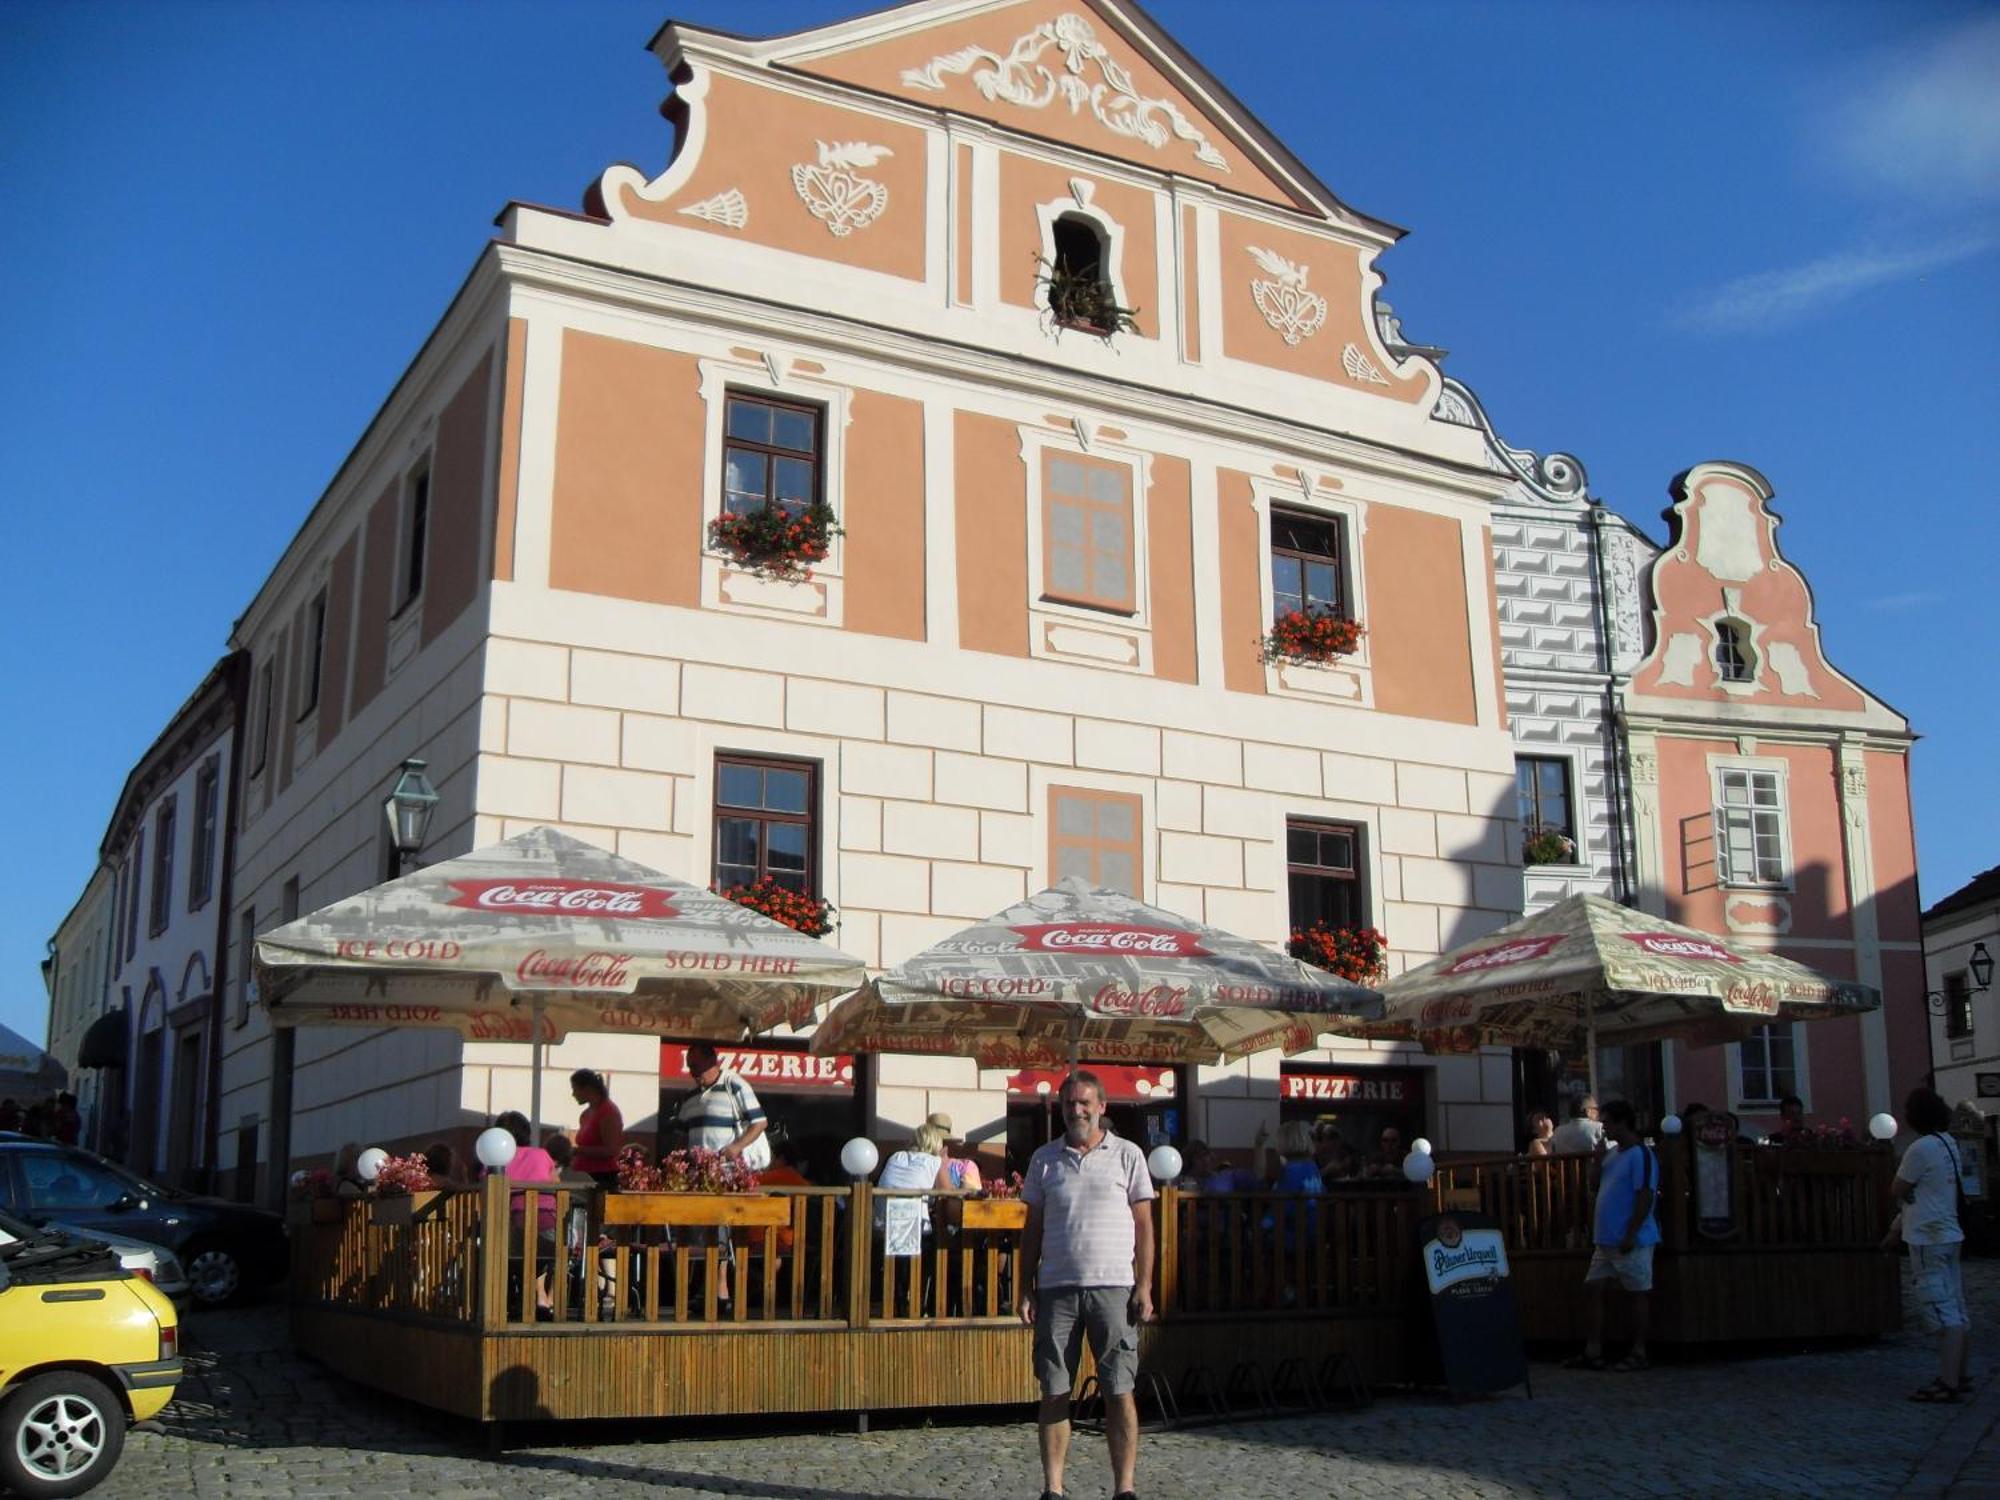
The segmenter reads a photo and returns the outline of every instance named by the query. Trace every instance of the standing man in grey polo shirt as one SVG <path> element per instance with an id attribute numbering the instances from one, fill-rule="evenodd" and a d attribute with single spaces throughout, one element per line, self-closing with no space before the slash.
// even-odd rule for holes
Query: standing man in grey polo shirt
<path id="1" fill-rule="evenodd" d="M 1114 1481 L 1114 1500 L 1133 1500 L 1139 1425 L 1135 1397 L 1138 1325 L 1153 1318 L 1151 1287 L 1155 1237 L 1150 1202 L 1155 1196 L 1142 1150 L 1106 1129 L 1104 1089 L 1096 1075 L 1078 1070 L 1065 1081 L 1060 1096 L 1066 1137 L 1038 1148 L 1031 1160 L 1020 1193 L 1030 1210 L 1021 1252 L 1017 1312 L 1035 1330 L 1034 1365 L 1043 1395 L 1038 1415 L 1040 1451 L 1046 1481 L 1042 1500 L 1064 1500 L 1064 1471 L 1070 1440 L 1070 1392 L 1087 1332 L 1105 1397 L 1106 1430 Z"/>

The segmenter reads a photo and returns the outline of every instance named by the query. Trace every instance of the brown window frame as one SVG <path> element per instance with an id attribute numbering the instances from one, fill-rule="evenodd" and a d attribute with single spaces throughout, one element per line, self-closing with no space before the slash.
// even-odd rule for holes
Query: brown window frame
<path id="1" fill-rule="evenodd" d="M 1046 812 L 1048 827 L 1047 868 L 1051 885 L 1062 879 L 1061 851 L 1067 847 L 1079 847 L 1089 851 L 1090 885 L 1103 887 L 1109 883 L 1103 878 L 1101 856 L 1107 849 L 1127 853 L 1131 860 L 1135 890 L 1128 892 L 1135 899 L 1143 899 L 1146 886 L 1144 800 L 1139 794 L 1084 787 L 1053 784 L 1049 786 Z M 1122 804 L 1131 808 L 1132 838 L 1122 841 L 1062 834 L 1057 806 L 1063 796 L 1079 798 L 1098 804 Z"/>
<path id="2" fill-rule="evenodd" d="M 1374 925 L 1366 876 L 1364 829 L 1361 825 L 1336 819 L 1286 818 L 1286 886 L 1288 922 L 1292 929 L 1304 929 L 1323 919 L 1317 912 L 1301 912 L 1294 888 L 1294 879 L 1336 882 L 1352 890 L 1353 919 L 1333 925 L 1365 929 Z M 1304 862 L 1294 859 L 1293 834 L 1345 836 L 1351 842 L 1351 867 Z M 1324 851 L 1315 846 L 1315 860 Z"/>
<path id="3" fill-rule="evenodd" d="M 1046 601 L 1129 616 L 1137 614 L 1136 474 L 1130 464 L 1056 448 L 1043 449 L 1041 465 L 1041 540 L 1042 564 L 1041 597 Z M 1121 597 L 1109 598 L 1088 591 L 1089 561 L 1093 551 L 1088 543 L 1089 517 L 1094 514 L 1115 514 L 1122 521 L 1125 591 Z M 1051 576 L 1056 547 L 1054 536 L 1054 511 L 1060 505 L 1078 509 L 1084 513 L 1086 540 L 1084 548 L 1086 588 L 1069 592 L 1057 586 Z M 1085 496 L 1057 496 L 1052 485 L 1052 466 L 1058 461 L 1073 463 L 1084 469 L 1115 473 L 1124 485 L 1121 502 L 1095 500 Z"/>
<path id="4" fill-rule="evenodd" d="M 1515 756 L 1517 809 L 1523 829 L 1540 829 L 1558 832 L 1580 846 L 1575 823 L 1574 765 L 1568 756 L 1524 754 Z M 1555 766 L 1561 770 L 1564 817 L 1560 822 L 1551 822 L 1543 814 L 1543 793 L 1539 771 L 1542 766 Z M 1520 775 L 1522 769 L 1531 765 L 1537 768 L 1524 804 Z"/>
<path id="5" fill-rule="evenodd" d="M 193 912 L 204 906 L 213 894 L 220 823 L 220 757 L 212 755 L 203 762 L 196 775 L 189 884 L 188 911 Z"/>
<path id="6" fill-rule="evenodd" d="M 718 890 L 738 884 L 748 884 L 769 874 L 769 839 L 759 837 L 756 869 L 752 882 L 722 879 L 721 826 L 725 817 L 767 824 L 777 823 L 805 827 L 806 896 L 820 898 L 822 866 L 820 844 L 823 830 L 821 819 L 821 768 L 818 762 L 786 757 L 722 751 L 715 754 L 711 798 L 711 876 Z M 726 765 L 805 774 L 806 780 L 805 811 L 797 813 L 723 802 L 723 770 Z"/>
<path id="7" fill-rule="evenodd" d="M 1297 560 L 1300 567 L 1300 608 L 1313 608 L 1315 603 L 1306 591 L 1305 569 L 1312 564 L 1330 565 L 1334 580 L 1335 599 L 1326 611 L 1342 618 L 1352 618 L 1352 591 L 1348 574 L 1348 548 L 1344 517 L 1293 506 L 1273 505 L 1270 516 L 1269 572 L 1271 577 L 1273 618 L 1281 612 L 1276 564 L 1280 558 Z M 1277 536 L 1281 517 L 1323 527 L 1331 539 L 1331 552 L 1311 553 L 1299 548 L 1278 545 Z"/>
<path id="8" fill-rule="evenodd" d="M 781 504 L 776 495 L 775 459 L 808 460 L 813 475 L 808 506 L 823 503 L 826 490 L 827 411 L 824 405 L 815 402 L 790 399 L 755 391 L 731 388 L 724 391 L 722 437 L 721 492 L 718 498 L 718 515 L 749 514 L 750 510 L 732 510 L 728 460 L 731 448 L 760 455 L 767 459 L 762 505 Z M 809 452 L 731 435 L 729 417 L 732 406 L 745 405 L 805 415 L 812 421 L 814 446 Z"/>
<path id="9" fill-rule="evenodd" d="M 301 723 L 316 712 L 320 704 L 323 687 L 324 652 L 328 611 L 328 592 L 323 586 L 313 596 L 308 606 L 309 642 L 305 655 L 306 673 L 297 720 Z"/>

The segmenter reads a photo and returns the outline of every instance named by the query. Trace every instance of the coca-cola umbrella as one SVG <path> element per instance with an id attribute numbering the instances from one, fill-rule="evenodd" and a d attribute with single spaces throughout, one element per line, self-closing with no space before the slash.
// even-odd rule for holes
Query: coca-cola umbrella
<path id="1" fill-rule="evenodd" d="M 469 1039 L 532 1042 L 536 1048 L 532 1104 L 539 1127 L 542 1046 L 571 1031 L 628 1032 L 733 1042 L 783 1023 L 807 1024 L 824 1002 L 864 982 L 861 961 L 739 904 L 544 826 L 374 887 L 262 935 L 254 946 L 259 998 L 274 1025 L 453 1028 Z"/>
<path id="2" fill-rule="evenodd" d="M 1083 1052 L 1107 1062 L 1220 1062 L 1275 1047 L 1291 1054 L 1312 1047 L 1333 1018 L 1372 1019 L 1382 1011 L 1377 992 L 1252 942 L 1073 877 L 929 947 L 876 979 L 837 1006 L 812 1037 L 814 1052 L 893 1052 L 975 1056 L 982 1067 L 1016 1069 L 1073 1065 Z"/>
<path id="3" fill-rule="evenodd" d="M 1392 979 L 1382 988 L 1387 1011 L 1383 1021 L 1353 1029 L 1376 1038 L 1416 1039 L 1434 1051 L 1461 1051 L 1488 1044 L 1588 1049 L 1593 1093 L 1597 1047 L 1678 1038 L 1704 1043 L 1737 1039 L 1756 1026 L 1779 1021 L 1810 1020 L 1871 1010 L 1881 1004 L 1878 991 L 1854 981 L 1832 978 L 1769 951 L 1745 947 L 1595 895 L 1578 894 Z"/>

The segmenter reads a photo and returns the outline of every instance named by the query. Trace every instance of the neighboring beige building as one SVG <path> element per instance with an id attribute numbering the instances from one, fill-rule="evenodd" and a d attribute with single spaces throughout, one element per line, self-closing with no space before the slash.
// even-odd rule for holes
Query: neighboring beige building
<path id="1" fill-rule="evenodd" d="M 1521 909 L 1513 763 L 1498 667 L 1488 507 L 1509 488 L 1477 430 L 1442 418 L 1436 365 L 1382 337 L 1373 261 L 1400 233 L 1343 205 L 1142 13 L 1112 4 L 922 2 L 770 42 L 672 25 L 653 44 L 673 78 L 677 151 L 662 176 L 609 169 L 582 212 L 517 206 L 234 630 L 251 663 L 232 961 L 253 933 L 379 880 L 389 871 L 382 803 L 403 757 L 424 756 L 443 798 L 427 861 L 546 822 L 692 881 L 779 871 L 836 903 L 839 946 L 882 966 L 1074 869 L 1270 943 L 1316 913 L 1384 930 L 1394 971 L 1503 924 Z M 1451 1150 L 1512 1144 L 1510 1060 L 1334 1046 L 1306 1058 L 1129 1079 L 1140 1128 L 1243 1146 L 1281 1104 L 1393 1115 Z M 308 1030 L 295 1041 L 292 1156 L 467 1127 L 528 1100 L 527 1050 L 440 1035 Z M 1034 1126 L 1033 1084 L 953 1060 L 883 1057 L 799 1093 L 800 1116 L 890 1135 L 942 1107 L 975 1139 Z M 772 582 L 703 543 L 717 515 L 770 497 L 824 500 L 845 530 L 808 582 Z M 221 1129 L 270 1132 L 272 1034 L 239 983 L 223 1031 Z M 1258 645 L 1287 587 L 1356 614 L 1368 634 L 1336 667 L 1266 665 Z M 676 1079 L 655 1039 L 575 1036 L 550 1065 L 605 1067 L 630 1123 L 645 1126 Z M 1133 323 L 1105 338 L 1056 323 L 1036 266 L 1095 261 Z M 1084 86 L 1042 90 L 1038 66 Z M 572 1118 L 557 1083 L 548 1118 Z"/>
<path id="2" fill-rule="evenodd" d="M 69 1071 L 71 1091 L 77 1095 L 86 1144 L 94 1139 L 93 1126 L 101 1114 L 102 1071 L 77 1067 L 84 1035 L 110 1005 L 106 981 L 110 952 L 114 882 L 108 870 L 100 864 L 91 874 L 81 895 L 51 936 L 44 972 L 50 1003 L 45 1050 Z"/>
<path id="3" fill-rule="evenodd" d="M 1936 1090 L 1951 1104 L 1972 1100 L 1987 1114 L 2000 1113 L 2000 997 L 1993 984 L 1994 964 L 2000 960 L 2000 866 L 1995 866 L 1943 898 L 1923 913 L 1924 978 L 1930 1004 L 1929 1043 Z"/>

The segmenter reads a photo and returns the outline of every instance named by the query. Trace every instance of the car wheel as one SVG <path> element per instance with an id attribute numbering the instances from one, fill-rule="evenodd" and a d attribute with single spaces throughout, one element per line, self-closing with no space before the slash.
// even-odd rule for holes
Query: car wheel
<path id="1" fill-rule="evenodd" d="M 194 1297 L 203 1305 L 214 1306 L 226 1303 L 238 1296 L 243 1287 L 242 1266 L 236 1255 L 223 1246 L 212 1243 L 196 1247 L 184 1260 L 184 1269 L 190 1281 Z"/>
<path id="2" fill-rule="evenodd" d="M 60 1497 L 80 1495 L 97 1485 L 115 1466 L 124 1442 L 126 1415 L 112 1391 L 95 1377 L 74 1371 L 58 1371 L 33 1378 L 12 1392 L 0 1409 L 0 1479 L 17 1496 Z"/>

